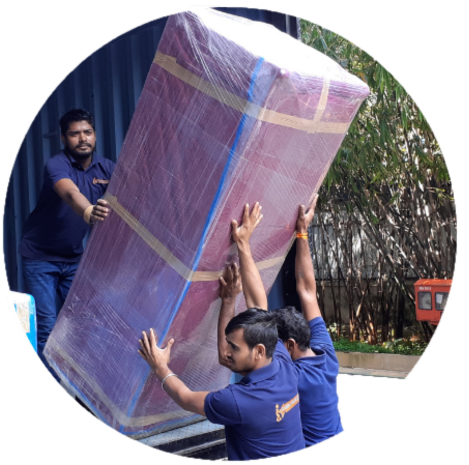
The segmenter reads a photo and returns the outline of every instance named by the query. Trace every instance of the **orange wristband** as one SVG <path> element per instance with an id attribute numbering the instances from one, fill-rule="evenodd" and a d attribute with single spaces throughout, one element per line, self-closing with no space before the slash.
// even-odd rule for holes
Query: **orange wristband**
<path id="1" fill-rule="evenodd" d="M 297 233 L 296 236 L 298 238 L 306 239 L 307 241 L 308 237 L 308 233 Z"/>

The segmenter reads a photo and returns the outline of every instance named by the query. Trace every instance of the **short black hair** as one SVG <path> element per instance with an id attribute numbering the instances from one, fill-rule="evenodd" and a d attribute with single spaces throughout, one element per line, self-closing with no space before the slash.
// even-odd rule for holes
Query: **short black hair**
<path id="1" fill-rule="evenodd" d="M 83 109 L 77 108 L 73 108 L 66 113 L 60 118 L 59 123 L 61 129 L 61 133 L 64 137 L 69 127 L 70 123 L 82 121 L 87 121 L 92 127 L 95 131 L 94 117 L 91 113 Z"/>
<path id="2" fill-rule="evenodd" d="M 251 350 L 258 344 L 264 344 L 266 351 L 266 358 L 272 358 L 278 339 L 277 325 L 273 320 L 271 316 L 267 311 L 257 308 L 250 308 L 232 318 L 225 329 L 225 336 L 238 329 L 244 329 L 244 339 Z"/>
<path id="3" fill-rule="evenodd" d="M 283 342 L 287 342 L 289 338 L 292 339 L 297 343 L 300 350 L 306 350 L 310 348 L 311 332 L 309 325 L 303 315 L 292 306 L 288 306 L 270 312 L 271 315 L 277 326 L 278 336 Z"/>

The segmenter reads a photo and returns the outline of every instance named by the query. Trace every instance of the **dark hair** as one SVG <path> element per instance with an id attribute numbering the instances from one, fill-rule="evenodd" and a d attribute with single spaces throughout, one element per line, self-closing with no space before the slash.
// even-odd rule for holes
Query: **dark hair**
<path id="1" fill-rule="evenodd" d="M 266 358 L 272 358 L 278 339 L 278 335 L 276 323 L 272 319 L 271 315 L 267 311 L 256 308 L 251 308 L 232 318 L 225 329 L 225 336 L 238 329 L 244 329 L 244 339 L 251 350 L 258 344 L 264 344 L 266 351 Z"/>
<path id="2" fill-rule="evenodd" d="M 308 323 L 300 312 L 297 311 L 295 307 L 289 306 L 275 310 L 270 313 L 277 326 L 278 336 L 283 342 L 287 342 L 289 338 L 292 339 L 297 343 L 300 350 L 306 350 L 310 347 L 311 331 Z"/>
<path id="3" fill-rule="evenodd" d="M 94 131 L 95 129 L 94 120 L 94 116 L 89 112 L 83 109 L 73 108 L 66 113 L 60 118 L 59 123 L 61 130 L 61 134 L 65 136 L 66 133 L 69 128 L 70 123 L 82 121 L 87 121 L 92 127 Z"/>

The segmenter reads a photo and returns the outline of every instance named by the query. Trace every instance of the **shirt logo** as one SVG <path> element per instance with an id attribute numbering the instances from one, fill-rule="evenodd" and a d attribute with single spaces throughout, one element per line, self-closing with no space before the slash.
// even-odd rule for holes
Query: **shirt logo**
<path id="1" fill-rule="evenodd" d="M 97 179 L 95 176 L 93 179 L 93 184 L 108 184 L 109 182 L 109 180 L 107 180 Z"/>
<path id="2" fill-rule="evenodd" d="M 276 412 L 277 422 L 280 422 L 284 417 L 287 412 L 291 410 L 294 406 L 298 404 L 299 400 L 299 395 L 298 393 L 295 397 L 286 403 L 282 405 L 280 409 L 278 404 L 276 404 Z"/>

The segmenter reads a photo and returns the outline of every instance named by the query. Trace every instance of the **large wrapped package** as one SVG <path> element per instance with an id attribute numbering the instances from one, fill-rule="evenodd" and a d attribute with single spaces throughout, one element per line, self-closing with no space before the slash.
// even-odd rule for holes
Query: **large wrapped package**
<path id="1" fill-rule="evenodd" d="M 112 210 L 106 221 L 94 227 L 75 280 L 45 350 L 46 357 L 62 379 L 104 421 L 121 432 L 136 437 L 186 424 L 201 418 L 178 407 L 162 390 L 160 384 L 137 352 L 142 331 L 154 327 L 163 347 L 170 338 L 175 338 L 170 367 L 193 390 L 213 391 L 228 385 L 231 372 L 217 363 L 216 327 L 220 305 L 218 279 L 225 265 L 236 258 L 236 248 L 230 240 L 230 222 L 234 218 L 240 222 L 244 204 L 262 203 L 264 217 L 251 239 L 252 251 L 266 289 L 270 290 L 293 240 L 298 204 L 307 204 L 319 188 L 357 110 L 369 91 L 365 84 L 325 56 L 269 26 L 234 17 L 209 9 L 201 9 L 169 17 L 106 194 Z M 236 312 L 246 309 L 242 296 L 238 297 Z"/>

